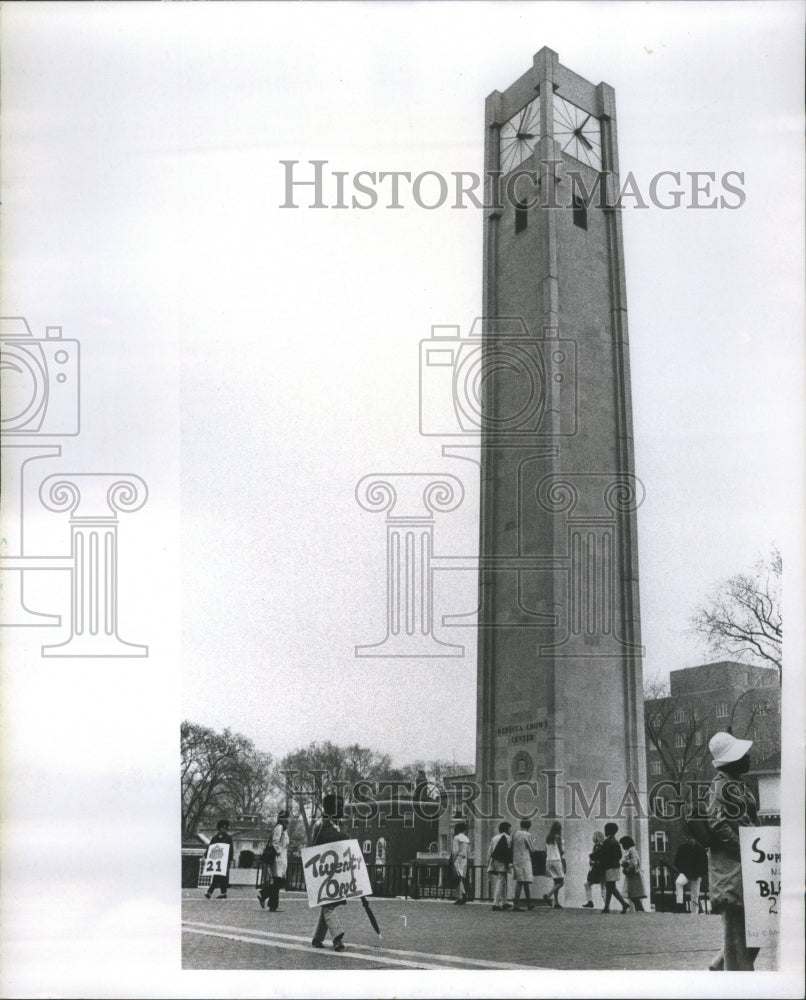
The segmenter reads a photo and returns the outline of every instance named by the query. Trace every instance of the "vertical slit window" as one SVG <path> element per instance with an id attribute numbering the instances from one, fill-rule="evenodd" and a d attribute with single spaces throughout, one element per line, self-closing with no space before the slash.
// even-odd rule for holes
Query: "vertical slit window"
<path id="1" fill-rule="evenodd" d="M 576 190 L 573 194 L 573 222 L 575 226 L 587 230 L 587 207 L 584 200 Z"/>
<path id="2" fill-rule="evenodd" d="M 526 229 L 528 221 L 528 213 L 527 206 L 525 201 L 517 201 L 515 204 L 515 233 L 517 234 Z"/>

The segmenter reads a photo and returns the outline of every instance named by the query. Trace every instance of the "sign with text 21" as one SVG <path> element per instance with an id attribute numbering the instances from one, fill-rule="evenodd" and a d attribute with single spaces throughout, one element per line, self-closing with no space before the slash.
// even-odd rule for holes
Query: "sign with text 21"
<path id="1" fill-rule="evenodd" d="M 308 898 L 309 908 L 373 894 L 361 849 L 356 840 L 349 839 L 301 849 L 301 856 Z"/>
<path id="2" fill-rule="evenodd" d="M 781 850 L 779 825 L 759 827 L 743 827 L 739 828 L 745 915 L 745 932 L 748 946 L 759 947 L 776 943 L 780 933 Z"/>

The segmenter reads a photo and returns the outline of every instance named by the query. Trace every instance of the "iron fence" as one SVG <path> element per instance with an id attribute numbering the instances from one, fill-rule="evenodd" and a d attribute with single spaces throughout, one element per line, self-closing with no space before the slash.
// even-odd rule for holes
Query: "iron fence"
<path id="1" fill-rule="evenodd" d="M 398 897 L 416 899 L 453 899 L 456 891 L 447 877 L 447 862 L 442 865 L 380 865 L 368 864 L 367 869 L 374 895 L 380 897 Z M 467 897 L 469 901 L 492 901 L 495 886 L 488 874 L 485 865 L 469 866 L 467 870 Z M 294 891 L 306 891 L 302 866 L 300 859 L 290 859 L 286 875 L 286 889 Z M 256 888 L 266 879 L 266 867 L 260 867 L 256 872 Z"/>
<path id="2" fill-rule="evenodd" d="M 679 872 L 664 861 L 658 861 L 652 869 L 651 878 L 650 901 L 657 911 L 674 911 L 676 907 L 675 881 Z M 700 884 L 699 913 L 711 913 L 707 873 Z M 691 901 L 688 886 L 684 893 L 684 902 L 687 912 L 691 912 Z"/>

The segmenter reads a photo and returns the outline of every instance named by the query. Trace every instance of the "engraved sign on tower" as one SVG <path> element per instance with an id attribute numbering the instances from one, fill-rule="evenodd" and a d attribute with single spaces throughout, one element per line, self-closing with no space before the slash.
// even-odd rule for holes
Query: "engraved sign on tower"
<path id="1" fill-rule="evenodd" d="M 644 494 L 634 468 L 624 264 L 620 213 L 614 199 L 619 188 L 614 90 L 605 83 L 594 85 L 558 63 L 557 53 L 543 47 L 528 71 L 503 92 L 492 92 L 486 103 L 485 167 L 488 179 L 485 226 L 482 415 L 477 742 L 477 775 L 483 787 L 483 814 L 493 815 L 496 787 L 502 814 L 514 823 L 538 803 L 532 830 L 541 841 L 551 817 L 562 820 L 569 875 L 566 891 L 573 903 L 587 871 L 591 836 L 621 804 L 619 835 L 632 835 L 643 858 L 648 858 L 646 821 L 635 807 L 646 808 L 646 793 L 636 515 Z M 497 821 L 480 823 L 477 853 L 484 851 Z"/>

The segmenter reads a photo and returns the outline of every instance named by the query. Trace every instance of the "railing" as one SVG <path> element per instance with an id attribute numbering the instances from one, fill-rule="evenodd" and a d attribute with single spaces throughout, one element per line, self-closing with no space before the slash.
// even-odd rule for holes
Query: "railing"
<path id="1" fill-rule="evenodd" d="M 656 911 L 674 911 L 676 907 L 675 882 L 679 872 L 664 861 L 657 861 L 653 867 L 651 874 L 652 885 L 650 891 L 650 900 Z M 701 881 L 700 890 L 699 913 L 711 913 L 707 873 Z M 691 912 L 691 902 L 688 887 L 684 893 L 684 902 L 687 912 Z"/>
<path id="2" fill-rule="evenodd" d="M 456 890 L 448 884 L 446 865 L 378 865 L 368 864 L 367 869 L 373 889 L 373 895 L 380 897 L 399 897 L 415 899 L 453 899 Z M 467 895 L 469 900 L 492 901 L 495 886 L 489 877 L 485 866 L 467 866 Z M 301 862 L 297 859 L 291 859 L 286 874 L 286 890 L 305 891 L 304 879 Z M 265 867 L 256 870 L 256 887 L 260 887 L 266 876 Z"/>

